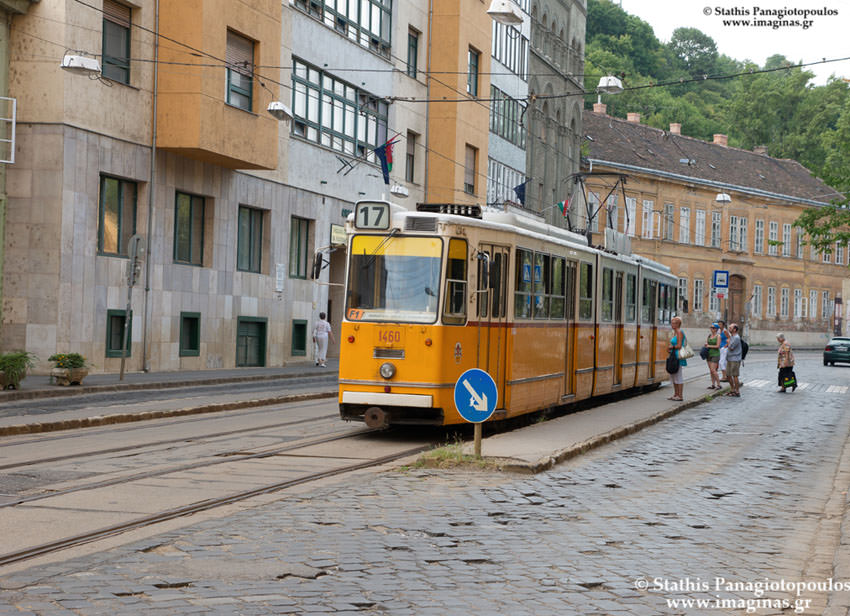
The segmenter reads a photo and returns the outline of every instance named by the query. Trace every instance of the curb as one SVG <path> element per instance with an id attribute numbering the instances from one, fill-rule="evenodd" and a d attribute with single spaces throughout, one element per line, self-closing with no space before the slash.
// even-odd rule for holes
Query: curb
<path id="1" fill-rule="evenodd" d="M 50 398 L 99 393 L 155 389 L 171 389 L 245 382 L 271 381 L 327 375 L 333 373 L 311 373 L 297 374 L 259 375 L 253 375 L 226 377 L 217 377 L 187 381 L 161 381 L 142 383 L 119 383 L 102 385 L 58 387 L 49 389 L 16 390 L 12 392 L 6 391 L 0 391 L 0 404 L 13 401 L 43 398 Z"/>
<path id="2" fill-rule="evenodd" d="M 728 387 L 718 391 L 659 412 L 649 417 L 609 431 L 558 451 L 535 462 L 524 462 L 513 460 L 500 464 L 500 468 L 505 471 L 530 474 L 534 474 L 548 470 L 560 463 L 585 453 L 591 450 L 637 432 L 643 429 L 686 410 L 707 402 L 728 392 Z"/>
<path id="3" fill-rule="evenodd" d="M 256 399 L 205 405 L 172 410 L 154 411 L 147 411 L 136 413 L 125 413 L 49 422 L 28 424 L 22 424 L 0 427 L 0 436 L 5 436 L 42 433 L 47 432 L 124 423 L 144 421 L 155 419 L 185 416 L 226 411 L 324 398 L 331 398 L 338 395 L 337 389 L 328 391 L 305 394 L 291 394 L 261 399 Z"/>

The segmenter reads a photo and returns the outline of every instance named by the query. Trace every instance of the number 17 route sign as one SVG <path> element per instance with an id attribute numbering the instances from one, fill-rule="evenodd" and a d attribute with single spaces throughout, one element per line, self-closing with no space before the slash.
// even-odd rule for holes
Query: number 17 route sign
<path id="1" fill-rule="evenodd" d="M 474 368 L 466 371 L 458 378 L 454 390 L 454 402 L 459 413 L 467 421 L 473 423 L 481 423 L 490 418 L 496 407 L 498 400 L 498 394 L 495 382 L 488 373 L 480 369 Z"/>

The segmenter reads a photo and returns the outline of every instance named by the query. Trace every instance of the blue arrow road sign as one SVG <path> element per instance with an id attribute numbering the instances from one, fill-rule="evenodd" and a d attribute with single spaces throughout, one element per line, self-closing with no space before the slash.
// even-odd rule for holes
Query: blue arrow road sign
<path id="1" fill-rule="evenodd" d="M 461 375 L 456 383 L 454 391 L 454 400 L 457 410 L 465 420 L 474 423 L 479 423 L 487 420 L 495 410 L 498 400 L 498 394 L 495 382 L 491 376 L 485 371 L 476 368 L 468 370 Z"/>

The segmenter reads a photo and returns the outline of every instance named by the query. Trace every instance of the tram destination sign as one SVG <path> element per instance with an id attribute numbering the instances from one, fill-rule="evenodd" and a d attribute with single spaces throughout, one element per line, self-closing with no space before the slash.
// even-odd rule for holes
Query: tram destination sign
<path id="1" fill-rule="evenodd" d="M 376 230 L 388 230 L 390 225 L 390 210 L 388 202 L 381 202 L 359 201 L 355 206 L 355 215 L 354 220 L 355 228 L 359 229 Z"/>

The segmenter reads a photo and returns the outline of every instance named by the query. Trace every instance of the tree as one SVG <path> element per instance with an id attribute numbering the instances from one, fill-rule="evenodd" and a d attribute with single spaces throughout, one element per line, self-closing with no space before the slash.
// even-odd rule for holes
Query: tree
<path id="1" fill-rule="evenodd" d="M 710 75 L 714 74 L 718 57 L 717 45 L 712 38 L 696 28 L 681 27 L 674 30 L 668 47 L 672 52 L 680 67 L 690 76 L 705 75 Z"/>

